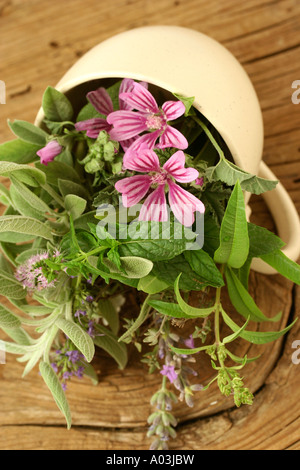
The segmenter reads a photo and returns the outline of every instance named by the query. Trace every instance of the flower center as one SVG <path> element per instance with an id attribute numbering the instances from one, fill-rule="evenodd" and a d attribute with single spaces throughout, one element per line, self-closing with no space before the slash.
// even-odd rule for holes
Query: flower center
<path id="1" fill-rule="evenodd" d="M 147 126 L 149 130 L 153 130 L 160 129 L 165 125 L 165 120 L 162 115 L 152 113 L 147 116 L 146 125 Z"/>
<path id="2" fill-rule="evenodd" d="M 151 187 L 154 188 L 155 188 L 160 185 L 164 185 L 166 182 L 168 178 L 168 174 L 164 169 L 160 169 L 160 171 L 159 172 L 155 172 L 151 174 Z"/>

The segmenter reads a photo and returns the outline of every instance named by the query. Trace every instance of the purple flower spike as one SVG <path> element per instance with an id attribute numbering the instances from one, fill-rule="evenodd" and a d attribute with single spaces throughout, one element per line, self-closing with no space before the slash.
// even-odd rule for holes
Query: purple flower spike
<path id="1" fill-rule="evenodd" d="M 163 369 L 160 372 L 161 374 L 166 376 L 170 381 L 172 383 L 179 377 L 175 371 L 175 370 L 174 366 L 168 365 L 163 365 Z"/>
<path id="2" fill-rule="evenodd" d="M 193 349 L 195 348 L 194 341 L 194 339 L 192 335 L 190 335 L 189 338 L 184 341 L 184 343 L 188 348 Z"/>
<path id="3" fill-rule="evenodd" d="M 44 147 L 37 152 L 37 154 L 40 158 L 41 163 L 47 166 L 49 162 L 52 162 L 56 156 L 58 156 L 62 151 L 62 146 L 58 144 L 58 142 L 54 140 L 52 141 L 51 141 Z"/>

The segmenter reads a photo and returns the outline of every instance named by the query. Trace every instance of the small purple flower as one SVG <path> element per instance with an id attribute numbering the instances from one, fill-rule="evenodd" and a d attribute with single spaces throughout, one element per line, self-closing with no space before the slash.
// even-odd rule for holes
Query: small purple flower
<path id="1" fill-rule="evenodd" d="M 32 291 L 35 290 L 40 291 L 47 288 L 54 287 L 56 279 L 49 281 L 45 275 L 43 271 L 42 265 L 44 260 L 49 259 L 49 255 L 46 251 L 44 253 L 33 255 L 17 268 L 15 275 L 16 279 L 26 288 Z"/>
<path id="2" fill-rule="evenodd" d="M 203 177 L 199 177 L 201 178 L 198 178 L 195 180 L 195 184 L 202 187 L 204 183 L 204 179 Z"/>
<path id="3" fill-rule="evenodd" d="M 84 356 L 77 350 L 70 350 L 72 351 L 68 351 L 65 353 L 67 357 L 68 356 L 70 362 L 73 364 L 77 363 L 79 360 L 84 358 Z"/>
<path id="4" fill-rule="evenodd" d="M 40 158 L 41 163 L 47 166 L 49 162 L 52 162 L 56 156 L 57 156 L 61 153 L 63 148 L 62 147 L 56 140 L 52 140 L 44 147 L 37 152 L 37 154 Z"/>
<path id="5" fill-rule="evenodd" d="M 184 341 L 184 343 L 188 348 L 193 349 L 195 348 L 194 341 L 194 339 L 192 335 L 190 335 L 189 338 Z"/>
<path id="6" fill-rule="evenodd" d="M 93 296 L 89 295 L 86 297 L 86 301 L 90 303 L 94 301 L 94 300 Z"/>
<path id="7" fill-rule="evenodd" d="M 166 376 L 170 381 L 172 383 L 179 377 L 175 371 L 175 370 L 174 366 L 170 365 L 163 365 L 163 369 L 160 372 L 161 374 Z"/>

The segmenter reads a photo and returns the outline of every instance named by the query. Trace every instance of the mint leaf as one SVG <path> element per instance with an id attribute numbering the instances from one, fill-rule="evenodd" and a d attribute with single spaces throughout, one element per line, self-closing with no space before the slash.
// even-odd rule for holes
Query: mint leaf
<path id="1" fill-rule="evenodd" d="M 201 249 L 202 250 L 188 250 L 184 252 L 185 259 L 187 260 L 193 270 L 202 278 L 204 282 L 214 287 L 220 287 L 224 285 L 223 277 L 218 269 L 215 264 L 212 258 L 205 251 Z"/>

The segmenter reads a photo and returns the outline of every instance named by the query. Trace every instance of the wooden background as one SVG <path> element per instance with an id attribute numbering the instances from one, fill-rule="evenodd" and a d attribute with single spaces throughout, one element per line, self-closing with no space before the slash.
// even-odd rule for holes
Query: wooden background
<path id="1" fill-rule="evenodd" d="M 0 106 L 0 143 L 12 138 L 6 123 L 7 119 L 23 119 L 33 122 L 45 88 L 49 85 L 54 86 L 76 59 L 98 43 L 119 32 L 144 25 L 169 24 L 193 28 L 209 35 L 221 42 L 239 59 L 252 79 L 262 107 L 265 126 L 264 159 L 285 186 L 300 212 L 300 175 L 299 152 L 300 107 L 291 102 L 292 82 L 300 78 L 300 0 L 209 0 L 50 0 L 0 0 L 0 77 L 7 85 L 7 104 Z M 73 414 L 73 428 L 67 432 L 63 419 L 35 369 L 26 378 L 21 379 L 23 365 L 17 362 L 15 356 L 8 356 L 6 364 L 0 366 L 0 449 L 49 449 L 54 450 L 69 449 L 122 449 L 133 450 L 149 448 L 149 441 L 145 437 L 147 416 L 151 411 L 149 400 L 159 383 L 159 378 L 149 375 L 132 350 L 127 371 L 119 371 L 112 361 L 99 354 L 96 361 L 99 371 L 100 383 L 96 388 L 87 380 L 69 385 L 68 398 Z M 246 385 L 256 392 L 253 407 L 234 408 L 232 398 L 224 399 L 214 387 L 197 395 L 195 407 L 187 410 L 183 404 L 176 406 L 175 413 L 179 420 L 177 439 L 171 444 L 171 448 L 195 450 L 206 449 L 300 449 L 300 366 L 291 362 L 293 340 L 300 339 L 300 322 L 285 338 L 265 347 L 238 345 L 239 351 L 249 352 L 249 357 L 263 352 L 258 362 L 247 366 L 244 373 Z M 260 306 L 269 317 L 282 310 L 284 314 L 281 323 L 273 327 L 280 328 L 300 313 L 300 289 L 277 275 L 270 277 L 251 273 L 251 291 Z M 251 199 L 255 222 L 273 228 L 272 222 L 260 196 Z M 199 365 L 199 380 L 205 382 L 208 377 L 206 366 Z"/>

